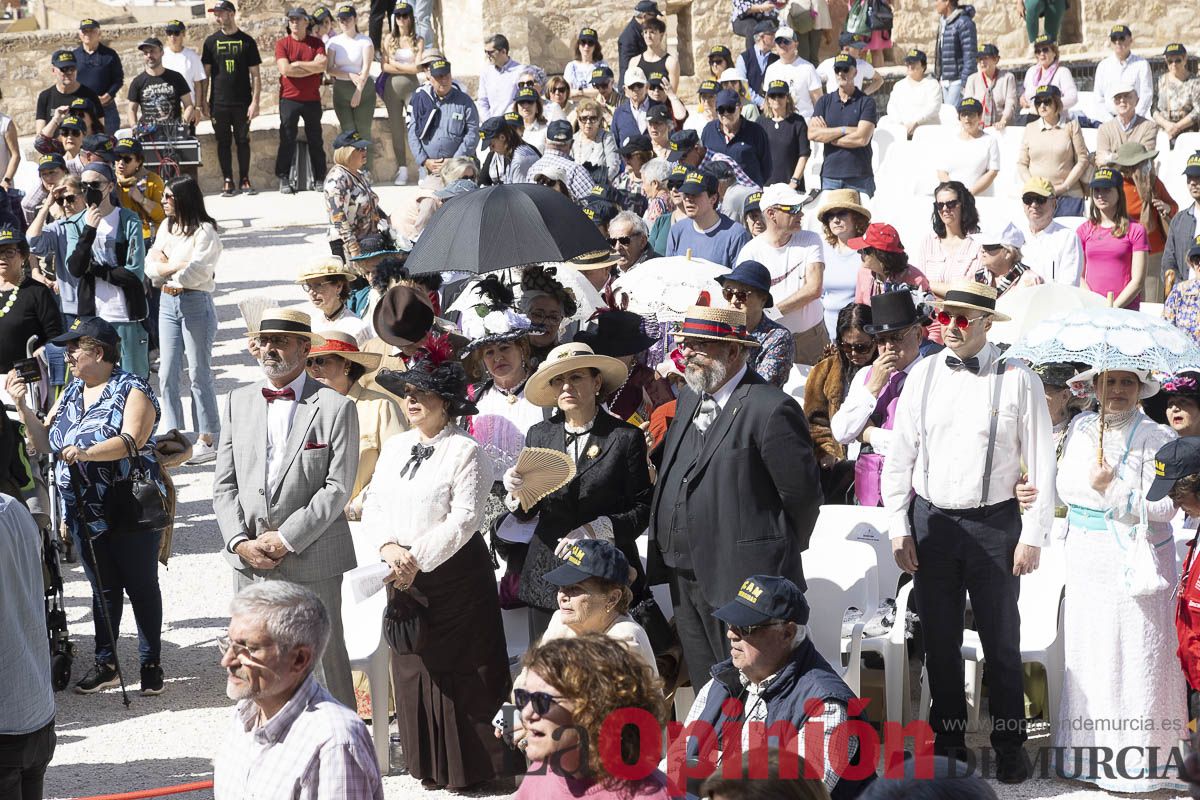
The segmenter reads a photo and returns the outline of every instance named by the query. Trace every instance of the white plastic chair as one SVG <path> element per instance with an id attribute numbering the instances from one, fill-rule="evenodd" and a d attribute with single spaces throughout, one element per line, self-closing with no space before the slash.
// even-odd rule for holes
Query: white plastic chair
<path id="1" fill-rule="evenodd" d="M 842 623 L 848 609 L 855 608 L 867 614 L 878 606 L 875 550 L 869 545 L 859 542 L 826 540 L 812 542 L 804 554 L 804 568 L 807 585 L 806 597 L 811 610 L 807 633 L 817 650 L 846 683 L 852 692 L 859 695 L 861 688 L 861 650 L 864 621 L 854 624 L 847 647 L 847 664 L 842 663 Z"/>
<path id="2" fill-rule="evenodd" d="M 952 127 L 958 125 L 958 114 L 956 106 L 943 103 L 939 110 L 939 121 L 942 126 Z M 922 126 L 926 128 L 931 126 Z"/>
<path id="3" fill-rule="evenodd" d="M 1022 663 L 1035 663 L 1044 666 L 1047 679 L 1047 695 L 1044 719 L 1053 727 L 1061 696 L 1065 666 L 1063 633 L 1065 578 L 1064 544 L 1055 541 L 1041 550 L 1039 569 L 1022 577 L 1018 605 L 1021 617 L 1020 646 Z M 977 727 L 979 718 L 981 676 L 985 658 L 977 630 L 965 630 L 961 653 L 967 663 L 966 684 L 969 729 Z M 919 715 L 922 720 L 928 720 L 930 697 L 927 673 L 923 671 L 921 682 L 921 701 Z"/>
<path id="4" fill-rule="evenodd" d="M 387 602 L 387 591 L 379 591 L 361 603 L 356 602 L 349 584 L 342 582 L 342 621 L 345 644 L 352 669 L 362 672 L 367 676 L 372 710 L 372 735 L 377 759 L 381 770 L 386 771 L 389 760 L 389 743 L 390 648 L 383 634 L 383 619 Z M 360 526 L 356 525 L 353 536 L 356 558 L 359 566 L 379 561 L 378 551 L 366 538 Z"/>
<path id="5" fill-rule="evenodd" d="M 826 505 L 821 507 L 811 541 L 823 543 L 828 540 L 860 542 L 869 545 L 876 551 L 877 605 L 888 599 L 896 599 L 897 617 L 892 630 L 881 636 L 864 636 L 861 651 L 878 653 L 884 662 L 886 717 L 888 721 L 906 723 L 910 717 L 907 641 L 905 637 L 905 619 L 912 584 L 898 585 L 904 573 L 895 562 L 888 532 L 890 514 L 884 508 L 843 505 Z M 847 652 L 849 643 L 843 640 L 843 652 Z M 873 611 L 864 613 L 868 618 Z"/>

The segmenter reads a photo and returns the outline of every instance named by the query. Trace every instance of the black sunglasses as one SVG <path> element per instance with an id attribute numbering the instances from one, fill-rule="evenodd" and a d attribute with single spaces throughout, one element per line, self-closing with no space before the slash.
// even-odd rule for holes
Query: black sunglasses
<path id="1" fill-rule="evenodd" d="M 338 358 L 334 356 L 318 356 L 314 357 L 311 357 L 306 360 L 306 366 L 310 368 L 314 366 L 323 367 L 327 364 L 332 362 L 333 358 Z"/>
<path id="2" fill-rule="evenodd" d="M 517 84 L 519 88 L 536 88 L 536 81 L 531 80 L 527 81 L 522 81 Z"/>
<path id="3" fill-rule="evenodd" d="M 614 247 L 619 244 L 622 245 L 629 245 L 633 238 L 632 234 L 624 236 L 608 238 L 609 247 Z"/>
<path id="4" fill-rule="evenodd" d="M 107 183 L 102 181 L 95 181 L 91 182 L 85 182 L 81 185 L 86 189 L 101 191 L 107 187 Z"/>
<path id="5" fill-rule="evenodd" d="M 790 45 L 793 40 L 789 38 L 783 37 L 776 37 L 775 42 L 780 45 L 785 46 Z"/>
<path id="6" fill-rule="evenodd" d="M 531 692 L 519 688 L 513 690 L 513 697 L 518 710 L 522 710 L 532 702 L 535 713 L 539 715 L 544 715 L 548 713 L 552 705 L 565 698 L 552 695 L 545 692 Z"/>
<path id="7" fill-rule="evenodd" d="M 949 201 L 934 201 L 934 209 L 939 212 L 946 211 L 951 211 L 959 207 L 960 201 L 956 199 Z"/>
<path id="8" fill-rule="evenodd" d="M 738 107 L 722 106 L 716 109 L 718 114 L 725 115 L 734 114 L 738 111 Z"/>
<path id="9" fill-rule="evenodd" d="M 722 293 L 725 300 L 730 301 L 735 299 L 739 302 L 744 303 L 751 295 L 751 290 L 743 289 L 724 288 Z"/>
<path id="10" fill-rule="evenodd" d="M 875 346 L 874 342 L 855 344 L 847 342 L 839 342 L 839 347 L 845 351 L 850 351 L 857 354 L 865 354 L 871 352 Z"/>
<path id="11" fill-rule="evenodd" d="M 73 194 L 69 194 L 58 197 L 55 202 L 61 205 L 66 205 L 75 203 L 77 199 L 77 195 Z"/>
<path id="12" fill-rule="evenodd" d="M 1039 206 L 1045 203 L 1049 198 L 1034 194 L 1027 194 L 1022 197 L 1022 203 L 1027 206 Z"/>

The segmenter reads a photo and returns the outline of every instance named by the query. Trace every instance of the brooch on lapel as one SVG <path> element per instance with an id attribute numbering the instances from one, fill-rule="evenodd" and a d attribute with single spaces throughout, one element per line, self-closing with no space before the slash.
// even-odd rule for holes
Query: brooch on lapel
<path id="1" fill-rule="evenodd" d="M 598 444 L 593 444 L 586 452 L 587 458 L 592 459 L 596 458 L 600 452 L 600 448 Z"/>

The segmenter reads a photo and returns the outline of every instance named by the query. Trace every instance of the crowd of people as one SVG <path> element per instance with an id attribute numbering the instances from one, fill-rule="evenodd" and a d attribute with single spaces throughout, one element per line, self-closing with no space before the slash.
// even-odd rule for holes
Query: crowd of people
<path id="1" fill-rule="evenodd" d="M 1191 205 L 1181 209 L 1154 170 L 1160 132 L 1173 142 L 1200 121 L 1200 91 L 1183 44 L 1170 43 L 1157 87 L 1125 24 L 1114 24 L 1094 84 L 1105 108 L 1078 109 L 1078 89 L 1056 46 L 1064 0 L 1023 2 L 1035 63 L 1021 79 L 999 66 L 1000 49 L 977 39 L 973 7 L 937 0 L 937 50 L 907 49 L 883 118 L 873 97 L 885 82 L 876 57 L 892 48 L 887 2 L 858 3 L 835 45 L 826 0 L 733 4 L 731 31 L 746 47 L 711 46 L 694 107 L 679 98 L 681 66 L 658 3 L 639 0 L 608 64 L 596 28 L 582 28 L 559 75 L 515 60 L 502 33 L 485 39 L 486 66 L 472 98 L 436 44 L 430 2 L 372 2 L 364 26 L 354 5 L 290 9 L 276 49 L 280 123 L 274 168 L 282 194 L 320 187 L 329 250 L 296 270 L 306 302 L 246 319 L 245 346 L 262 378 L 218 398 L 212 367 L 222 235 L 194 175 L 160 176 L 147 158 L 158 127 L 212 120 L 224 196 L 257 193 L 250 179 L 250 125 L 262 105 L 261 54 L 228 0 L 211 7 L 218 28 L 194 51 L 179 20 L 139 44 L 145 70 L 129 81 L 95 20 L 80 21 L 80 47 L 51 54 L 54 82 L 36 100 L 37 184 L 16 204 L 0 204 L 0 372 L 20 426 L 0 424 L 0 492 L 0 574 L 28 601 L 27 553 L 7 536 L 58 518 L 92 588 L 94 658 L 72 690 L 87 695 L 123 685 L 115 638 L 127 594 L 138 626 L 141 693 L 166 691 L 158 563 L 169 555 L 174 492 L 160 440 L 182 431 L 188 465 L 214 464 L 213 507 L 236 592 L 220 655 L 236 710 L 215 758 L 215 796 L 382 797 L 380 764 L 361 716 L 394 713 L 406 770 L 426 787 L 460 790 L 524 774 L 516 797 L 742 797 L 703 731 L 743 723 L 743 755 L 754 723 L 823 724 L 825 750 L 804 734 L 779 743 L 818 767 L 769 796 L 886 797 L 901 783 L 876 779 L 856 726 L 867 719 L 837 656 L 817 651 L 809 619 L 834 613 L 806 600 L 805 557 L 822 504 L 887 509 L 894 560 L 911 579 L 937 757 L 966 757 L 963 641 L 967 602 L 985 654 L 995 778 L 1010 785 L 1027 780 L 1027 698 L 1038 691 L 1021 662 L 1021 582 L 1060 550 L 1067 562 L 1062 693 L 1038 710 L 1062 749 L 1144 747 L 1122 773 L 1077 776 L 1112 791 L 1181 787 L 1188 775 L 1161 769 L 1186 728 L 1188 693 L 1173 642 L 1176 516 L 1200 514 L 1200 373 L 1158 374 L 1073 363 L 1026 364 L 988 339 L 1009 298 L 1042 285 L 1078 288 L 1125 310 L 1165 299 L 1162 316 L 1200 342 L 1200 151 L 1183 168 Z M 411 273 L 405 261 L 442 206 L 494 186 L 531 183 L 598 230 L 602 247 L 563 263 L 533 264 L 488 275 Z M 0 714 L 0 794 L 37 798 L 54 746 L 53 696 L 40 658 L 23 657 L 0 671 L 22 700 Z M 910 139 L 951 107 L 957 117 L 931 179 L 928 231 L 908 243 L 873 201 L 893 190 L 871 147 L 883 123 Z M 382 563 L 392 690 L 388 708 L 369 708 L 345 647 L 344 575 Z M 693 727 L 681 758 L 719 770 L 682 787 L 654 768 L 633 780 L 614 771 L 606 719 L 623 708 L 649 722 L 616 732 L 616 752 L 633 764 L 673 717 L 669 701 L 689 684 L 696 700 L 678 721 Z M 398 184 L 418 183 L 409 204 L 389 210 L 376 188 L 373 121 L 377 99 L 387 109 Z M 691 263 L 716 275 L 668 317 L 647 312 L 656 273 Z M 0 614 L 0 645 L 25 654 L 45 645 L 19 605 Z M 0 188 L 10 190 L 22 156 L 13 121 L 0 113 Z M 1129 592 L 1125 550 L 1148 540 L 1153 589 Z M 1073 724 L 1140 717 L 1151 708 L 1163 723 L 1152 733 Z M 997 140 L 1007 126 L 1024 127 L 1015 167 L 1003 171 Z M 530 648 L 511 661 L 504 614 L 517 612 Z M 325 97 L 341 128 L 327 153 L 319 122 Z M 1008 207 L 977 203 L 1002 182 L 1021 186 Z M 568 476 L 549 487 L 537 462 L 559 464 Z M 963 796 L 987 797 L 986 785 L 962 782 Z"/>

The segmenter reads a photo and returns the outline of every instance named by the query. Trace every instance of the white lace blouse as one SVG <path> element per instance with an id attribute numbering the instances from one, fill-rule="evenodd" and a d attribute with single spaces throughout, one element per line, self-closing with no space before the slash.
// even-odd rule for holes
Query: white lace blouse
<path id="1" fill-rule="evenodd" d="M 390 542 L 408 547 L 423 572 L 430 572 L 452 557 L 477 531 L 488 493 L 494 481 L 492 463 L 478 443 L 457 426 L 449 425 L 429 442 L 422 442 L 419 431 L 415 429 L 391 437 L 384 444 L 363 504 L 362 526 L 378 548 Z M 414 447 L 432 447 L 432 452 L 418 464 L 414 464 Z"/>

